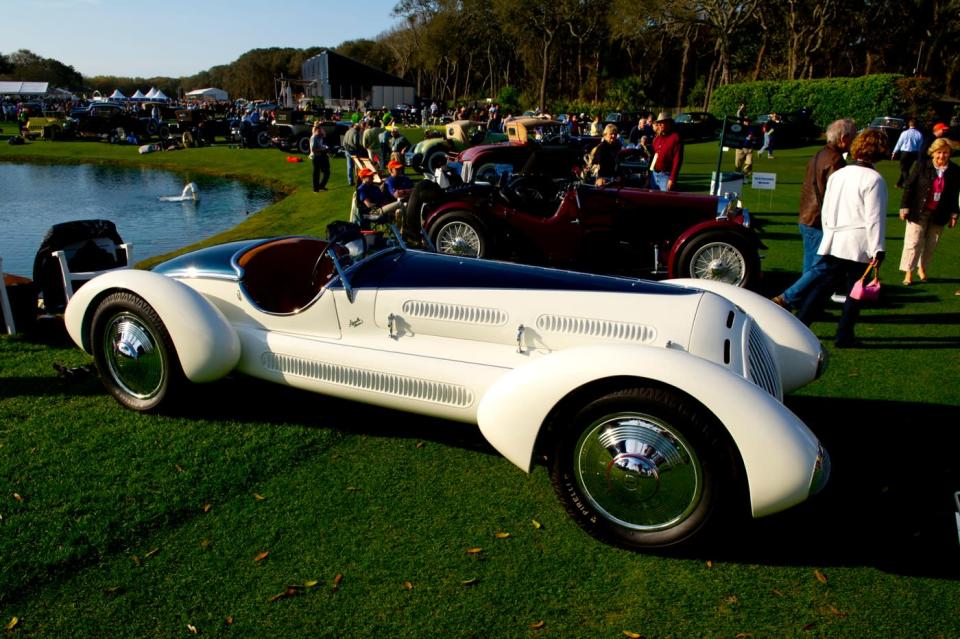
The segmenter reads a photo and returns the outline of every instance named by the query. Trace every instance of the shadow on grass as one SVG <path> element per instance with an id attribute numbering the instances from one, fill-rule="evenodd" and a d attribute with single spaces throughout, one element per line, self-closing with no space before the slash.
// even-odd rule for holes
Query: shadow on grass
<path id="1" fill-rule="evenodd" d="M 960 578 L 960 553 L 953 492 L 960 490 L 960 431 L 956 427 L 957 407 L 915 403 L 799 397 L 787 399 L 791 409 L 813 429 L 831 456 L 832 472 L 829 484 L 819 496 L 783 513 L 755 521 L 726 540 L 715 557 L 730 561 L 780 565 L 806 565 L 871 566 L 896 574 Z"/>

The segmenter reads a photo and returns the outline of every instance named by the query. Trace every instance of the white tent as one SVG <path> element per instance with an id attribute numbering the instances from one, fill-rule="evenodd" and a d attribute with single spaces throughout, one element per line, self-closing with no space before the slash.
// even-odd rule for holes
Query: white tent
<path id="1" fill-rule="evenodd" d="M 125 95 L 117 89 L 109 96 L 109 100 L 125 100 L 127 99 Z"/>
<path id="2" fill-rule="evenodd" d="M 222 89 L 212 88 L 198 89 L 186 93 L 186 98 L 220 101 L 227 101 L 229 97 L 228 93 Z"/>
<path id="3" fill-rule="evenodd" d="M 131 97 L 131 99 L 135 100 L 139 100 L 146 99 L 146 96 L 138 89 Z"/>
<path id="4" fill-rule="evenodd" d="M 152 97 L 153 100 L 158 101 L 168 101 L 169 99 L 161 90 L 157 90 Z"/>
<path id="5" fill-rule="evenodd" d="M 155 87 L 151 87 L 151 88 L 148 92 L 145 97 L 148 99 L 153 99 L 157 93 L 157 89 Z"/>

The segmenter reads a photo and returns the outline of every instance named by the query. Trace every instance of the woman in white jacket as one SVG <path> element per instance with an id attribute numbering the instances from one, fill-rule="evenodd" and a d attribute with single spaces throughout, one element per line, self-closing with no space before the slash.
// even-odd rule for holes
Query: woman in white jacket
<path id="1" fill-rule="evenodd" d="M 839 283 L 848 291 L 863 274 L 868 264 L 879 266 L 884 256 L 884 240 L 888 191 L 884 179 L 874 167 L 874 163 L 890 156 L 886 135 L 878 130 L 866 130 L 855 139 L 850 148 L 850 154 L 854 162 L 830 175 L 825 191 L 821 216 L 824 235 L 817 253 L 823 255 L 826 267 L 808 289 L 796 316 L 808 326 L 822 310 L 835 286 Z M 854 328 L 860 309 L 860 302 L 848 295 L 838 324 L 835 343 L 839 349 L 855 346 Z"/>

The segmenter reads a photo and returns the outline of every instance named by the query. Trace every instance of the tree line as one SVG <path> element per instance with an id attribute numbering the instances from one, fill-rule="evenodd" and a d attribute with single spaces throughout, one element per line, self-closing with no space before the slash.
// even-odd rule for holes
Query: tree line
<path id="1" fill-rule="evenodd" d="M 408 0 L 399 0 L 392 12 L 398 21 L 392 29 L 368 39 L 343 42 L 333 50 L 412 81 L 421 97 L 452 103 L 511 95 L 522 106 L 575 108 L 580 105 L 706 107 L 716 87 L 743 81 L 851 77 L 888 72 L 928 78 L 933 89 L 949 96 L 960 92 L 960 0 L 672 0 L 666 3 L 650 0 Z M 180 78 L 127 78 L 108 76 L 81 78 L 74 68 L 24 51 L 0 57 L 0 78 L 49 81 L 72 90 L 130 91 L 155 85 L 169 95 L 207 86 L 221 87 L 235 97 L 274 98 L 276 76 L 299 78 L 302 62 L 322 50 L 320 46 L 306 49 L 276 48 L 250 50 L 233 62 Z"/>

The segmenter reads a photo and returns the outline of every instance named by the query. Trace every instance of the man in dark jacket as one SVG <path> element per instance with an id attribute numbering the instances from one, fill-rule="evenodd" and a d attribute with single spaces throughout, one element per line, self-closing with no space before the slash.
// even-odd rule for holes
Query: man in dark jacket
<path id="1" fill-rule="evenodd" d="M 809 283 L 813 281 L 816 275 L 816 267 L 820 260 L 817 251 L 823 236 L 820 217 L 824 193 L 829 175 L 846 165 L 843 155 L 849 147 L 856 135 L 855 123 L 849 119 L 841 119 L 830 124 L 827 130 L 827 145 L 815 154 L 808 163 L 801 188 L 799 210 L 799 227 L 803 245 L 803 268 L 801 277 L 780 295 L 775 296 L 772 300 L 781 306 L 790 309 L 800 302 Z"/>

